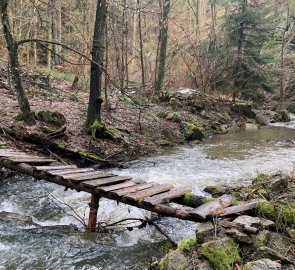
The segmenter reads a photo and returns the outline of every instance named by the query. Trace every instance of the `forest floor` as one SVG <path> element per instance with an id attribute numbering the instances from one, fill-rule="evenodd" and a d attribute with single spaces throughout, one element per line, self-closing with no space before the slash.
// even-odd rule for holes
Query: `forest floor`
<path id="1" fill-rule="evenodd" d="M 41 111 L 56 111 L 64 115 L 66 120 L 66 132 L 61 136 L 49 139 L 64 148 L 90 152 L 106 160 L 117 161 L 131 160 L 155 151 L 160 147 L 169 147 L 175 145 L 187 143 L 198 143 L 209 135 L 223 133 L 235 132 L 245 128 L 246 122 L 256 124 L 256 115 L 245 106 L 233 106 L 230 102 L 218 100 L 197 90 L 185 89 L 172 90 L 164 94 L 160 103 L 149 103 L 145 95 L 134 89 L 127 89 L 123 95 L 120 91 L 114 90 L 109 93 L 109 110 L 103 106 L 102 118 L 107 127 L 113 130 L 117 139 L 113 140 L 93 138 L 86 129 L 84 123 L 86 117 L 88 98 L 88 90 L 80 88 L 73 90 L 71 82 L 60 79 L 51 79 L 47 76 L 30 70 L 22 70 L 23 81 L 32 109 L 37 114 Z M 28 126 L 22 121 L 17 120 L 19 111 L 16 95 L 8 86 L 7 72 L 4 67 L 0 67 L 0 95 L 1 99 L 0 116 L 0 126 L 11 128 L 19 134 L 36 134 L 42 138 L 49 138 L 47 134 L 59 128 L 41 119 L 35 126 Z M 19 140 L 12 139 L 10 136 L 6 136 L 6 144 L 25 150 L 34 150 L 38 149 L 32 145 L 26 144 Z"/>

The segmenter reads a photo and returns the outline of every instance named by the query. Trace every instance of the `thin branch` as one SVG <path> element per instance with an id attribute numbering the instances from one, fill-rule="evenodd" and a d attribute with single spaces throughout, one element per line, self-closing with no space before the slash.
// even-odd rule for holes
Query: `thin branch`
<path id="1" fill-rule="evenodd" d="M 151 105 L 146 104 L 142 104 L 129 95 L 119 86 L 110 78 L 110 76 L 103 66 L 96 62 L 91 59 L 91 58 L 77 50 L 68 46 L 68 45 L 55 41 L 51 41 L 40 39 L 25 39 L 17 42 L 17 47 L 26 43 L 32 42 L 41 43 L 46 43 L 51 44 L 58 45 L 64 48 L 77 54 L 86 59 L 92 63 L 98 66 L 104 74 L 107 81 L 111 84 L 117 89 L 124 95 L 133 100 L 136 105 L 143 107 L 151 107 Z"/>

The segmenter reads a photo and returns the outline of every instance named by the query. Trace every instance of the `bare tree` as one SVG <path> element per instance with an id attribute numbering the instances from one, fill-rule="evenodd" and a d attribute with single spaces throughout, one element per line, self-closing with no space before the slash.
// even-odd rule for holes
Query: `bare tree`
<path id="1" fill-rule="evenodd" d="M 96 120 L 100 123 L 101 121 L 101 105 L 103 101 L 102 98 L 102 78 L 103 72 L 101 66 L 103 66 L 105 45 L 105 32 L 107 13 L 107 7 L 106 0 L 97 0 L 97 6 L 95 23 L 93 40 L 92 53 L 92 60 L 100 65 L 99 67 L 96 63 L 91 62 L 90 89 L 88 109 L 86 123 L 87 127 L 91 127 Z"/>
<path id="2" fill-rule="evenodd" d="M 18 45 L 11 32 L 10 24 L 9 20 L 8 9 L 7 11 L 9 0 L 1 0 L 0 5 L 0 13 L 3 26 L 3 29 L 8 50 L 9 54 L 10 68 L 11 68 L 12 78 L 14 86 L 17 96 L 18 102 L 24 121 L 30 124 L 34 124 L 35 122 L 34 116 L 30 109 L 29 102 L 23 87 L 21 78 L 20 73 L 20 68 L 18 56 L 18 50 L 17 52 Z"/>
<path id="3" fill-rule="evenodd" d="M 156 95 L 159 95 L 162 89 L 165 75 L 166 54 L 167 50 L 168 36 L 168 17 L 170 10 L 170 0 L 164 0 L 162 7 L 163 12 L 162 13 L 162 17 L 160 23 L 159 47 L 159 63 L 157 73 L 157 77 L 155 91 L 156 89 Z"/>

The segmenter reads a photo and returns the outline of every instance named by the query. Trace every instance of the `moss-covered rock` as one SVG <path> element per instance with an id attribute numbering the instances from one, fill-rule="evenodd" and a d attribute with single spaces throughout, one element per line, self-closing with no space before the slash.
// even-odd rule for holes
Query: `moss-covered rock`
<path id="1" fill-rule="evenodd" d="M 186 122 L 182 122 L 181 125 L 181 130 L 186 140 L 190 141 L 195 140 L 202 140 L 205 136 L 205 135 L 202 129 L 197 126 L 193 124 Z"/>
<path id="2" fill-rule="evenodd" d="M 193 252 L 191 251 L 195 250 L 197 241 L 196 237 L 192 237 L 192 238 L 182 240 L 178 245 L 177 251 L 178 250 L 184 252 Z"/>
<path id="3" fill-rule="evenodd" d="M 266 217 L 272 220 L 279 221 L 284 222 L 282 223 L 294 224 L 295 222 L 295 204 L 291 202 L 291 203 L 284 204 L 282 203 L 276 204 L 270 201 L 264 200 L 265 201 L 260 201 L 258 204 L 258 211 L 261 216 Z"/>
<path id="4" fill-rule="evenodd" d="M 39 111 L 36 116 L 37 120 L 50 124 L 55 125 L 53 126 L 61 127 L 66 123 L 66 119 L 64 115 L 62 113 L 55 111 Z"/>
<path id="5" fill-rule="evenodd" d="M 204 191 L 209 193 L 211 194 L 220 193 L 224 192 L 224 188 L 220 186 L 212 185 L 210 186 L 206 186 L 204 189 Z"/>
<path id="6" fill-rule="evenodd" d="M 204 242 L 212 239 L 212 237 L 214 234 L 215 227 L 214 227 L 213 223 L 208 221 L 209 222 L 203 222 L 197 225 L 196 232 L 196 238 L 199 243 L 203 243 Z"/>
<path id="7" fill-rule="evenodd" d="M 171 112 L 164 118 L 167 120 L 169 120 L 179 123 L 182 121 L 182 117 L 181 113 L 177 112 Z"/>
<path id="8" fill-rule="evenodd" d="M 291 204 L 282 204 L 278 206 L 278 214 L 277 218 L 282 220 L 285 223 L 291 224 L 295 224 L 295 204 L 293 203 L 289 203 Z"/>
<path id="9" fill-rule="evenodd" d="M 259 212 L 259 214 L 265 217 L 269 218 L 273 220 L 276 219 L 277 215 L 277 210 L 274 205 L 274 204 L 269 201 L 265 200 L 258 202 L 257 208 Z"/>
<path id="10" fill-rule="evenodd" d="M 197 196 L 190 192 L 187 192 L 179 199 L 180 203 L 191 207 L 196 207 L 201 205 L 209 201 L 213 200 L 212 198 L 200 197 Z"/>
<path id="11" fill-rule="evenodd" d="M 237 263 L 241 263 L 241 258 L 239 254 L 239 248 L 235 241 L 233 239 L 229 238 L 225 237 L 227 238 L 223 238 L 205 243 L 201 245 L 199 251 L 202 256 L 206 257 L 216 270 L 232 270 L 234 264 Z"/>
<path id="12" fill-rule="evenodd" d="M 188 270 L 193 269 L 191 266 L 191 262 L 189 257 L 179 250 L 172 250 L 174 251 L 170 251 L 163 259 L 161 259 L 159 264 L 160 270 Z"/>
<path id="13" fill-rule="evenodd" d="M 156 144 L 163 147 L 168 147 L 172 145 L 172 143 L 166 140 L 160 140 L 156 141 Z"/>
<path id="14" fill-rule="evenodd" d="M 265 246 L 265 245 L 268 240 L 270 235 L 270 231 L 264 230 L 262 231 L 260 231 L 254 238 L 254 246 L 257 248 L 264 246 Z"/>

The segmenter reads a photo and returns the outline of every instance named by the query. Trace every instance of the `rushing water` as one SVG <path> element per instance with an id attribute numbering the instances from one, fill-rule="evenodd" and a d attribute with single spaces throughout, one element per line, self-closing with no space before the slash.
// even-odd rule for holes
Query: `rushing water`
<path id="1" fill-rule="evenodd" d="M 92 233 L 74 229 L 69 226 L 58 226 L 73 224 L 82 229 L 81 223 L 74 217 L 75 213 L 82 217 L 88 215 L 86 207 L 89 200 L 89 195 L 82 192 L 69 191 L 65 192 L 61 187 L 41 181 L 35 182 L 31 177 L 13 176 L 0 182 L 0 211 L 12 212 L 33 217 L 34 224 L 11 220 L 0 217 L 0 269 L 146 269 L 153 257 L 161 257 L 161 242 L 163 238 L 154 228 L 148 226 L 143 229 L 134 229 L 133 231 L 121 230 L 110 233 Z M 259 173 L 266 173 L 278 171 L 291 172 L 295 169 L 295 120 L 287 124 L 278 124 L 256 130 L 242 132 L 228 135 L 212 137 L 202 144 L 194 146 L 185 146 L 163 152 L 156 156 L 135 161 L 128 169 L 117 169 L 111 171 L 123 175 L 130 175 L 139 180 L 154 181 L 192 187 L 196 193 L 207 184 L 219 184 L 236 185 L 247 184 L 253 176 Z M 101 200 L 99 215 L 101 221 L 112 222 L 127 217 L 140 217 L 151 216 L 148 212 L 106 200 Z M 177 241 L 194 233 L 195 224 L 164 217 L 158 223 L 173 239 Z M 67 205 L 60 203 L 64 201 Z"/>

